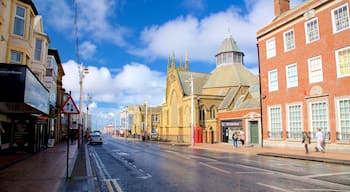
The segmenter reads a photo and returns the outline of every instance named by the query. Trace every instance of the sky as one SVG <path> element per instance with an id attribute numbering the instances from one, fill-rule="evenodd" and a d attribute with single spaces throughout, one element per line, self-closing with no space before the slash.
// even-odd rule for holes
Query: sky
<path id="1" fill-rule="evenodd" d="M 258 75 L 258 62 L 256 44 L 256 31 L 271 22 L 274 16 L 273 5 L 273 0 L 112 0 L 33 0 L 39 13 L 43 18 L 44 33 L 50 37 L 50 48 L 58 49 L 60 57 L 65 73 L 63 80 L 63 86 L 67 92 L 71 91 L 75 103 L 79 106 L 80 87 L 79 82 L 79 66 L 87 67 L 90 72 L 83 77 L 83 88 L 82 111 L 86 113 L 86 106 L 89 106 L 89 112 L 92 116 L 92 129 L 99 129 L 108 124 L 120 125 L 120 112 L 123 107 L 142 104 L 146 101 L 149 106 L 160 106 L 164 101 L 168 57 L 174 53 L 177 65 L 188 56 L 189 62 L 189 70 L 195 72 L 209 73 L 215 69 L 215 55 L 224 39 L 231 34 L 245 55 L 244 65 L 254 73 Z M 300 4 L 304 0 L 291 0 L 291 8 Z M 75 18 L 75 7 L 78 13 Z"/>

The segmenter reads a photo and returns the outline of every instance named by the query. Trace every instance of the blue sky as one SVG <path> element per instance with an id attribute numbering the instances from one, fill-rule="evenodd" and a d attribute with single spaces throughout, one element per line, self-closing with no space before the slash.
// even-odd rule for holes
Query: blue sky
<path id="1" fill-rule="evenodd" d="M 119 122 L 119 112 L 123 106 L 144 104 L 145 98 L 151 106 L 161 105 L 164 99 L 168 57 L 174 53 L 177 63 L 188 55 L 190 71 L 209 73 L 215 68 L 215 55 L 225 37 L 230 33 L 237 42 L 239 47 L 245 54 L 245 65 L 252 71 L 257 74 L 258 70 L 256 43 L 256 31 L 273 20 L 273 0 L 76 0 L 78 13 L 78 37 L 80 61 L 84 66 L 89 68 L 89 72 L 84 79 L 84 94 L 86 99 L 88 94 L 92 97 L 89 106 L 92 117 L 92 128 L 101 127 L 107 124 L 113 124 L 115 119 Z M 33 0 L 39 13 L 43 17 L 44 31 L 50 38 L 50 47 L 58 49 L 66 75 L 63 80 L 63 85 L 67 91 L 72 91 L 72 95 L 76 103 L 79 104 L 79 81 L 74 22 L 74 0 Z M 291 7 L 300 4 L 303 0 L 291 0 Z M 84 99 L 84 110 L 88 102 Z"/>

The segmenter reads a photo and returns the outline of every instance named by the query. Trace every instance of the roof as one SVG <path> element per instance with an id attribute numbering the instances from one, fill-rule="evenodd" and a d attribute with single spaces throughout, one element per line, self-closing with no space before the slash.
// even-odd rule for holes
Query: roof
<path id="1" fill-rule="evenodd" d="M 228 35 L 223 41 L 220 48 L 219 49 L 217 53 L 217 55 L 221 53 L 230 52 L 238 52 L 243 53 L 238 47 L 236 42 L 233 38 L 231 34 L 228 34 Z"/>
<path id="2" fill-rule="evenodd" d="M 219 110 L 226 109 L 228 108 L 232 101 L 232 100 L 237 93 L 237 92 L 239 89 L 239 87 L 232 87 L 234 88 L 230 88 L 230 89 L 225 97 L 221 103 L 218 108 Z"/>
<path id="3" fill-rule="evenodd" d="M 30 5 L 35 15 L 38 15 L 38 12 L 35 5 L 32 1 L 33 0 L 20 0 L 20 1 L 29 5 Z"/>
<path id="4" fill-rule="evenodd" d="M 221 65 L 216 68 L 211 74 L 208 80 L 203 87 L 204 88 L 216 88 L 222 87 L 243 86 L 249 86 L 258 82 L 258 77 L 242 65 L 236 64 L 232 64 L 234 65 Z"/>
<path id="5" fill-rule="evenodd" d="M 334 2 L 335 1 L 325 0 L 306 0 L 294 8 L 291 9 L 281 14 L 280 16 L 276 17 L 268 24 L 259 29 L 256 33 L 258 39 L 272 31 L 279 29 L 280 27 L 289 23 L 299 18 L 300 17 L 304 17 L 304 15 L 307 11 L 318 8 L 318 7 L 323 6 L 328 3 Z"/>
<path id="6" fill-rule="evenodd" d="M 202 92 L 202 88 L 205 83 L 208 79 L 210 74 L 202 73 L 191 72 L 185 71 L 179 71 L 178 73 L 181 84 L 183 89 L 184 95 L 191 95 L 190 79 L 192 73 L 194 89 L 194 94 L 201 94 Z"/>

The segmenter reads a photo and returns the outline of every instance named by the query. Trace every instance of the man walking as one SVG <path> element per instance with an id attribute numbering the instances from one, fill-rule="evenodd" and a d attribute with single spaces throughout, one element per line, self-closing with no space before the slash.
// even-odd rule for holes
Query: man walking
<path id="1" fill-rule="evenodd" d="M 320 128 L 317 128 L 316 136 L 316 140 L 317 146 L 315 148 L 317 152 L 319 151 L 324 153 L 324 150 L 323 146 L 324 138 L 323 133 L 322 133 Z"/>

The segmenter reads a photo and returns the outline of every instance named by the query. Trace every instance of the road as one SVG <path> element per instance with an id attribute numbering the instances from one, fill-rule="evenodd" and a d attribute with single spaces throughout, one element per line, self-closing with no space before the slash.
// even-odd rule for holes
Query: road
<path id="1" fill-rule="evenodd" d="M 109 136 L 104 136 L 104 145 L 89 145 L 89 153 L 95 175 L 97 178 L 99 185 L 101 191 L 122 191 L 126 192 L 147 191 L 154 192 L 159 191 L 176 192 L 178 191 L 195 192 L 218 191 L 216 192 L 241 191 L 267 191 L 271 192 L 298 191 L 350 191 L 350 166 L 298 160 L 250 155 L 216 152 L 204 150 L 146 142 L 133 141 L 122 139 L 116 139 Z"/>

